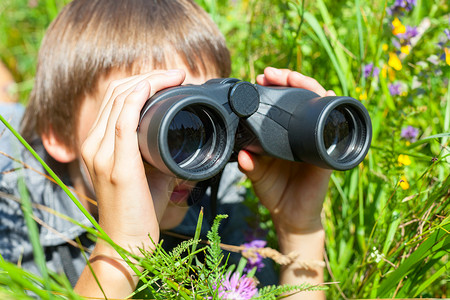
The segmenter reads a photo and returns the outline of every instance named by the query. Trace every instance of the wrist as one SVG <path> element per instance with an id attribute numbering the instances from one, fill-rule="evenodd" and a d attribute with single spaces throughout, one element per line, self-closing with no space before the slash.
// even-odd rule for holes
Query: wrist
<path id="1" fill-rule="evenodd" d="M 295 223 L 290 223 L 286 222 L 285 218 L 281 215 L 282 216 L 272 216 L 273 223 L 279 237 L 288 237 L 293 236 L 291 237 L 299 236 L 316 232 L 324 230 L 323 229 L 322 221 L 320 215 L 314 217 L 312 216 L 308 218 L 303 218 L 294 224 Z"/>
<path id="2" fill-rule="evenodd" d="M 321 223 L 315 227 L 311 227 L 307 229 L 299 231 L 294 231 L 281 229 L 277 229 L 278 241 L 281 253 L 286 254 L 296 251 L 302 253 L 302 256 L 307 256 L 310 258 L 319 259 L 323 259 L 323 252 L 325 240 L 325 232 Z M 316 251 L 309 251 L 313 248 Z"/>

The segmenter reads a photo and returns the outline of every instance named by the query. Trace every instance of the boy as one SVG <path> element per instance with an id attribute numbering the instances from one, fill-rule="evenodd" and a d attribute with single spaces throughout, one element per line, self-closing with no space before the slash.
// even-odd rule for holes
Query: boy
<path id="1" fill-rule="evenodd" d="M 171 178 L 142 161 L 138 146 L 136 132 L 140 111 L 146 100 L 159 90 L 182 84 L 200 84 L 211 78 L 228 77 L 230 73 L 230 58 L 223 37 L 205 12 L 190 0 L 145 1 L 76 0 L 66 6 L 49 28 L 41 47 L 35 85 L 23 121 L 23 134 L 46 158 L 51 165 L 68 184 L 74 188 L 83 204 L 98 221 L 107 234 L 118 244 L 137 253 L 137 247 L 154 248 L 148 236 L 157 242 L 160 237 L 160 229 L 170 229 L 179 225 L 190 211 L 184 204 L 197 183 Z M 238 158 L 240 170 L 250 179 L 260 200 L 271 212 L 278 235 L 281 251 L 286 254 L 298 250 L 304 260 L 322 260 L 324 236 L 320 214 L 329 179 L 330 172 L 311 165 L 288 162 L 241 151 Z M 86 247 L 93 248 L 89 260 L 108 298 L 124 298 L 136 288 L 137 278 L 109 245 L 101 241 L 94 245 L 85 236 L 81 229 L 64 222 L 49 214 L 36 211 L 39 217 L 70 239 L 80 236 Z M 63 264 L 68 251 L 76 262 L 72 267 L 82 272 L 74 288 L 83 296 L 104 297 L 90 270 L 82 264 L 79 252 L 59 246 L 66 243 L 44 226 L 40 235 L 50 265 L 56 269 L 62 260 L 64 270 L 72 268 Z M 0 204 L 0 217 L 9 221 L 1 226 L 0 248 L 3 256 L 16 262 L 22 254 L 24 263 L 31 261 L 29 244 L 25 243 L 27 230 L 17 225 L 21 213 L 8 198 L 2 197 Z M 26 178 L 34 201 L 56 209 L 87 225 L 86 220 L 63 194 L 32 171 L 26 169 Z M 321 95 L 333 95 L 313 79 L 291 71 L 268 68 L 257 79 L 258 84 L 291 86 L 309 89 Z M 281 272 L 280 283 L 322 282 L 322 269 L 305 271 L 288 265 Z M 0 190 L 17 195 L 17 190 L 13 185 L 18 176 L 13 172 L 7 172 L 2 175 Z M 241 177 L 230 166 L 223 177 L 230 182 L 238 181 Z M 298 293 L 294 299 L 323 298 L 322 292 Z M 96 199 L 99 207 L 93 206 L 83 195 Z M 231 197 L 239 197 L 239 191 L 231 190 Z M 42 186 L 44 191 L 36 191 L 36 185 Z M 32 161 L 24 154 L 24 162 Z"/>

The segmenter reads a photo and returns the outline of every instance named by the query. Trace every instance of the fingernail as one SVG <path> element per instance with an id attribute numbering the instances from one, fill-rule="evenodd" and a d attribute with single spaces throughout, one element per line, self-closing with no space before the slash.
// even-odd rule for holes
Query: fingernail
<path id="1" fill-rule="evenodd" d="M 306 76 L 300 73 L 295 71 L 294 73 L 296 77 L 297 76 L 299 78 L 303 78 Z"/>
<path id="2" fill-rule="evenodd" d="M 269 69 L 273 74 L 277 76 L 281 76 L 282 75 L 282 71 L 276 68 L 270 67 L 269 68 Z"/>
<path id="3" fill-rule="evenodd" d="M 181 71 L 178 69 L 174 69 L 170 70 L 169 69 L 166 73 L 165 71 L 165 75 L 170 76 L 176 76 L 180 75 Z"/>
<path id="4" fill-rule="evenodd" d="M 140 82 L 139 82 L 134 89 L 135 92 L 137 92 L 141 91 L 146 87 L 147 83 L 147 82 L 148 81 L 144 80 Z"/>

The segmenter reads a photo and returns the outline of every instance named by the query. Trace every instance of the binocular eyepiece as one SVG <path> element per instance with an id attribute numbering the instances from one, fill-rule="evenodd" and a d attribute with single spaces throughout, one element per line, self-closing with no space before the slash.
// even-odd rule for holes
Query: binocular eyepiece
<path id="1" fill-rule="evenodd" d="M 149 99 L 142 110 L 138 133 L 139 146 L 144 160 L 164 172 L 186 180 L 199 181 L 208 179 L 219 173 L 236 153 L 243 149 L 259 154 L 267 155 L 290 161 L 307 162 L 326 169 L 347 170 L 355 167 L 363 160 L 369 150 L 372 134 L 371 120 L 365 107 L 358 101 L 352 98 L 335 96 L 321 97 L 313 92 L 299 88 L 262 86 L 232 78 L 211 80 L 202 85 L 194 85 L 180 86 L 162 90 Z"/>

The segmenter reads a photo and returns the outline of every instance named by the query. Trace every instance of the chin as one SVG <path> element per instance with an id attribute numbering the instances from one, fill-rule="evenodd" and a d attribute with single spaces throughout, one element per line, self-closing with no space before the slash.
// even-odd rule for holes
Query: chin
<path id="1" fill-rule="evenodd" d="M 159 225 L 161 230 L 169 230 L 174 228 L 178 226 L 183 220 L 189 208 L 188 206 L 180 206 L 176 205 L 171 202 L 170 201 L 162 217 Z"/>

